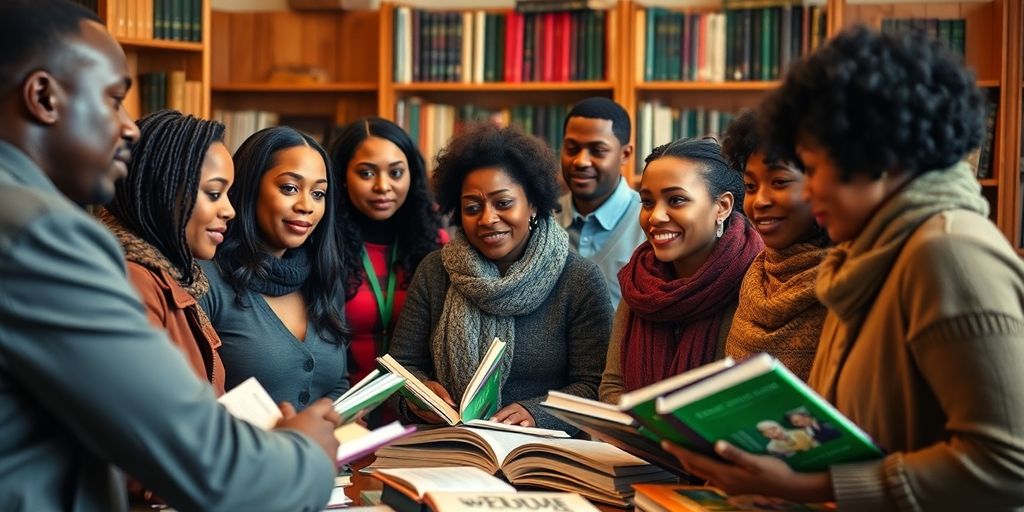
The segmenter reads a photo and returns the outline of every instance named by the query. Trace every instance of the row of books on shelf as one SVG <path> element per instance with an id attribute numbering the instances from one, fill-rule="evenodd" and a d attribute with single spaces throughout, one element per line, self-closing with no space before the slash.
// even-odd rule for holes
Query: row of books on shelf
<path id="1" fill-rule="evenodd" d="M 108 20 L 111 32 L 116 37 L 139 39 L 158 39 L 197 42 L 202 40 L 202 0 L 122 0 L 110 2 L 109 15 L 112 19 Z M 96 0 L 82 0 L 78 2 L 96 11 Z"/>
<path id="2" fill-rule="evenodd" d="M 176 110 L 185 113 L 201 116 L 203 111 L 203 86 L 201 81 L 186 80 L 186 73 L 182 70 L 166 71 L 143 73 L 138 76 L 138 87 L 140 98 L 140 116 L 166 108 Z"/>
<path id="3" fill-rule="evenodd" d="M 396 105 L 396 122 L 408 132 L 413 140 L 417 142 L 420 150 L 428 161 L 428 167 L 433 168 L 432 158 L 444 147 L 452 136 L 458 134 L 466 124 L 483 121 L 493 121 L 502 126 L 516 125 L 526 132 L 542 139 L 552 148 L 559 148 L 561 144 L 564 118 L 571 107 L 567 105 L 522 105 L 501 109 L 490 109 L 469 104 L 458 106 L 427 102 L 417 97 L 399 99 Z"/>
<path id="4" fill-rule="evenodd" d="M 645 158 L 658 146 L 683 138 L 713 136 L 720 139 L 720 135 L 725 131 L 728 125 L 735 118 L 735 113 L 701 107 L 689 108 L 678 108 L 655 101 L 646 101 L 639 104 L 637 114 L 637 174 L 642 171 Z"/>
<path id="5" fill-rule="evenodd" d="M 979 146 L 964 159 L 971 165 L 978 180 L 992 177 L 993 157 L 995 149 L 996 127 L 999 105 L 999 89 L 985 89 L 986 107 L 983 136 Z"/>
<path id="6" fill-rule="evenodd" d="M 966 36 L 966 19 L 912 18 L 886 18 L 881 21 L 881 29 L 883 33 L 900 34 L 915 30 L 924 31 L 931 37 L 943 43 L 948 48 L 961 56 L 965 54 Z"/>
<path id="7" fill-rule="evenodd" d="M 485 11 L 444 12 L 399 7 L 394 10 L 394 60 L 393 77 L 396 83 L 425 82 L 453 82 L 470 83 L 548 81 L 554 82 L 600 80 L 605 76 L 605 47 L 606 13 L 600 10 L 587 10 L 522 14 L 517 12 L 498 13 Z"/>
<path id="8" fill-rule="evenodd" d="M 765 81 L 778 79 L 790 63 L 819 46 L 826 38 L 826 14 L 824 6 L 792 4 L 780 6 L 742 9 L 727 9 L 722 12 L 681 12 L 655 7 L 639 10 L 636 19 L 636 38 L 638 77 L 645 81 Z"/>

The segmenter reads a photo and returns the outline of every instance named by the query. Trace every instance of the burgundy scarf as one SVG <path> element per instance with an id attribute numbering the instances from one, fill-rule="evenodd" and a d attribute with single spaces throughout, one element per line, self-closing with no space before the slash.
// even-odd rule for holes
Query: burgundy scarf
<path id="1" fill-rule="evenodd" d="M 741 213 L 734 211 L 722 236 L 717 242 L 706 262 L 689 278 L 676 279 L 673 264 L 658 261 L 649 242 L 642 243 L 618 274 L 623 298 L 630 309 L 628 324 L 621 354 L 622 368 L 626 391 L 631 391 L 710 362 L 714 359 L 722 320 L 721 311 L 737 301 L 739 289 L 748 267 L 764 246 L 760 236 Z"/>

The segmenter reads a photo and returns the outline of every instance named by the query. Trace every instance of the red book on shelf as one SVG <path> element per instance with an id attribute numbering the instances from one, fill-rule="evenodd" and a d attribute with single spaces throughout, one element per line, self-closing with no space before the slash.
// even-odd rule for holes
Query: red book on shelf
<path id="1" fill-rule="evenodd" d="M 522 30 L 521 22 L 522 16 L 516 12 L 511 12 L 507 14 L 505 36 L 503 81 L 508 82 L 515 82 L 516 52 L 516 34 Z"/>
<path id="2" fill-rule="evenodd" d="M 541 81 L 554 81 L 554 69 L 555 53 L 554 49 L 555 33 L 555 13 L 545 13 L 543 16 L 543 34 L 541 46 L 542 66 Z"/>
<path id="3" fill-rule="evenodd" d="M 559 66 L 556 70 L 556 74 L 557 80 L 565 82 L 570 80 L 570 47 L 572 38 L 571 21 L 571 16 L 569 11 L 559 13 L 560 26 L 558 28 L 559 47 L 558 50 L 560 51 Z"/>
<path id="4" fill-rule="evenodd" d="M 514 13 L 516 18 L 515 25 L 515 29 L 513 33 L 514 37 L 512 47 L 513 51 L 512 55 L 513 67 L 512 66 L 513 74 L 512 81 L 517 82 L 524 82 L 524 61 L 525 27 L 526 18 L 520 13 Z"/>
<path id="5" fill-rule="evenodd" d="M 699 24 L 698 33 L 696 38 L 697 44 L 697 81 L 707 80 L 706 72 L 708 64 L 706 58 L 708 41 L 707 40 L 707 13 L 699 13 Z"/>

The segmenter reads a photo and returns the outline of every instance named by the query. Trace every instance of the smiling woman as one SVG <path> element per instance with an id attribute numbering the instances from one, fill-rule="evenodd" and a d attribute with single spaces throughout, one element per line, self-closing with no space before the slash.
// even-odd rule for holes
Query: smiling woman
<path id="1" fill-rule="evenodd" d="M 758 134 L 756 114 L 752 111 L 745 111 L 730 124 L 723 142 L 723 151 L 735 172 L 743 177 L 745 192 L 742 208 L 764 240 L 766 249 L 754 259 L 742 282 L 739 302 L 725 347 L 726 354 L 739 360 L 765 351 L 776 357 L 801 378 L 807 379 L 814 358 L 826 311 L 814 292 L 818 265 L 824 257 L 830 240 L 812 216 L 810 203 L 803 199 L 804 176 L 794 163 L 782 161 Z"/>
<path id="2" fill-rule="evenodd" d="M 753 259 L 763 248 L 762 240 L 735 204 L 743 202 L 744 193 L 741 181 L 723 160 L 718 143 L 711 139 L 684 139 L 656 148 L 647 160 L 641 183 L 641 209 L 639 220 L 648 240 L 639 246 L 619 275 L 623 298 L 616 311 L 605 371 L 600 386 L 601 401 L 616 403 L 622 394 L 707 363 L 721 356 L 736 306 L 741 278 Z"/>
<path id="3" fill-rule="evenodd" d="M 212 286 L 201 301 L 223 341 L 221 351 L 227 370 L 226 384 L 229 389 L 250 377 L 256 377 L 276 402 L 289 402 L 300 410 L 322 397 L 333 399 L 348 389 L 346 347 L 348 332 L 344 322 L 340 275 L 344 267 L 334 231 L 337 203 L 326 152 L 315 140 L 288 127 L 273 127 L 254 133 L 240 146 L 234 157 L 238 173 L 237 185 L 229 192 L 239 218 L 229 226 L 223 248 L 217 253 L 216 264 L 205 265 Z"/>
<path id="4" fill-rule="evenodd" d="M 557 166 L 553 151 L 538 140 L 515 129 L 485 125 L 476 126 L 453 138 L 440 155 L 434 181 L 442 213 L 451 213 L 458 228 L 447 246 L 425 257 L 411 283 L 408 298 L 396 329 L 391 355 L 442 396 L 459 400 L 493 338 L 498 337 L 507 343 L 507 354 L 498 368 L 501 376 L 500 409 L 493 419 L 506 423 L 549 428 L 572 429 L 537 406 L 551 389 L 594 399 L 605 356 L 611 313 L 600 270 L 592 263 L 569 251 L 568 236 L 553 220 L 552 211 L 558 204 Z M 441 420 L 400 400 L 399 407 L 406 419 L 433 422 Z"/>

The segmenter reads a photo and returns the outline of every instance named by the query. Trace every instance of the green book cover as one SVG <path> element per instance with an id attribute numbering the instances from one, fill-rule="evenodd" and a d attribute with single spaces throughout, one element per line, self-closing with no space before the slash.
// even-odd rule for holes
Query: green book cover
<path id="1" fill-rule="evenodd" d="M 660 10 L 657 8 L 647 8 L 645 20 L 646 25 L 645 30 L 644 81 L 655 81 L 655 57 L 657 50 L 655 43 L 656 39 L 655 37 L 657 22 Z"/>
<path id="2" fill-rule="evenodd" d="M 500 374 L 493 369 L 483 385 L 475 395 L 467 402 L 465 407 L 461 412 L 461 418 L 463 423 L 476 419 L 490 419 L 498 410 L 498 396 L 500 388 Z"/>
<path id="3" fill-rule="evenodd" d="M 496 28 L 497 24 L 497 15 L 492 13 L 487 13 L 485 16 L 485 39 L 484 62 L 484 82 L 492 82 L 496 80 L 496 64 L 497 32 Z"/>
<path id="4" fill-rule="evenodd" d="M 399 376 L 388 373 L 383 373 L 351 394 L 347 393 L 334 402 L 334 408 L 341 418 L 343 424 L 352 421 L 362 412 L 374 409 L 386 400 L 393 394 L 404 387 L 405 379 Z"/>
<path id="5" fill-rule="evenodd" d="M 761 354 L 690 387 L 658 400 L 657 410 L 670 422 L 682 431 L 697 433 L 708 445 L 719 440 L 725 440 L 748 452 L 773 455 L 787 462 L 794 470 L 806 472 L 821 471 L 832 465 L 881 458 L 882 452 L 865 433 L 776 360 L 767 354 Z"/>
<path id="6" fill-rule="evenodd" d="M 594 73 L 592 77 L 593 80 L 604 80 L 606 77 L 605 62 L 606 64 L 606 26 L 605 11 L 601 10 L 593 11 L 592 21 L 593 33 L 593 45 L 592 52 L 594 64 L 592 68 Z"/>

